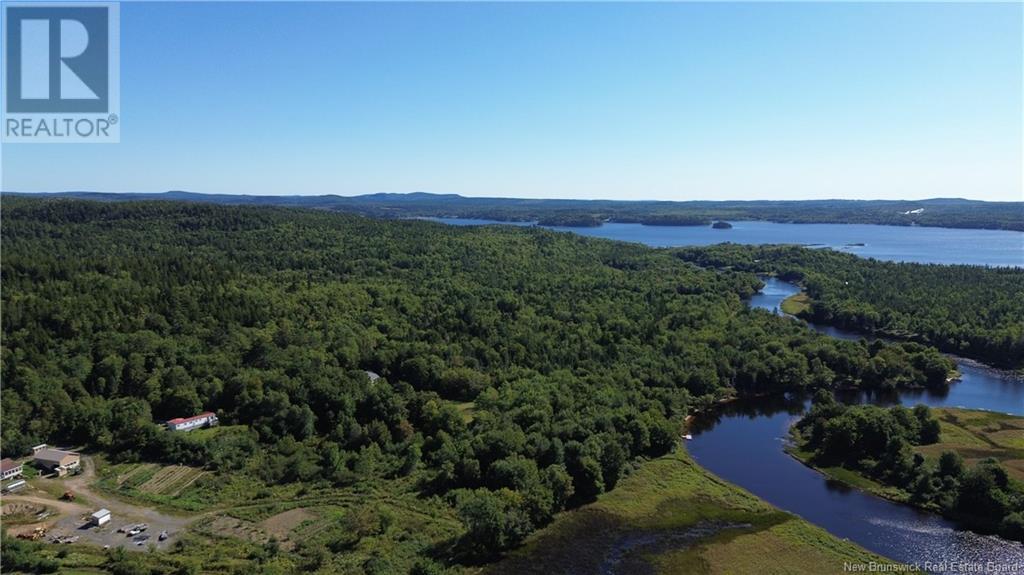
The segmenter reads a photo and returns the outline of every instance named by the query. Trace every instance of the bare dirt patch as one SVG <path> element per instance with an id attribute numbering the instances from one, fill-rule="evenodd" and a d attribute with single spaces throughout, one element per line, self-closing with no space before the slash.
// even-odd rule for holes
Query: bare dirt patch
<path id="1" fill-rule="evenodd" d="M 1024 429 L 1004 429 L 989 434 L 989 438 L 998 445 L 1012 449 L 1024 449 Z"/>
<path id="2" fill-rule="evenodd" d="M 1005 460 L 1001 463 L 1007 468 L 1010 475 L 1019 480 L 1024 481 L 1024 459 L 1016 459 L 1012 460 Z"/>
<path id="3" fill-rule="evenodd" d="M 282 541 L 289 539 L 293 530 L 304 522 L 316 519 L 317 515 L 304 508 L 295 508 L 275 515 L 266 519 L 259 524 L 264 531 Z"/>
<path id="4" fill-rule="evenodd" d="M 34 516 L 46 512 L 47 508 L 42 505 L 29 502 L 13 502 L 4 504 L 0 508 L 0 515 L 2 515 L 5 521 L 9 521 L 15 519 L 20 516 Z"/>
<path id="5" fill-rule="evenodd" d="M 250 541 L 256 543 L 265 543 L 270 540 L 270 535 L 263 530 L 258 524 L 248 521 L 221 515 L 212 517 L 209 522 L 205 523 L 201 526 L 202 530 L 214 535 L 222 537 L 232 537 Z"/>

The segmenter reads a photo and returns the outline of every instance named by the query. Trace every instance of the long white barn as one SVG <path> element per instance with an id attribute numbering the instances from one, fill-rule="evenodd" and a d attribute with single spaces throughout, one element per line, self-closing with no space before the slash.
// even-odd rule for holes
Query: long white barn
<path id="1" fill-rule="evenodd" d="M 167 421 L 167 428 L 172 431 L 188 431 L 198 428 L 213 426 L 218 423 L 218 417 L 212 412 L 206 412 L 187 418 L 177 418 Z"/>

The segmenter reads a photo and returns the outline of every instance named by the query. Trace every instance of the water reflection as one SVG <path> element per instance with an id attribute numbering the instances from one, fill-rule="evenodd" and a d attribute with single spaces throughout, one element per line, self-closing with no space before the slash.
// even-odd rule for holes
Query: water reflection
<path id="1" fill-rule="evenodd" d="M 935 407 L 961 407 L 994 411 L 1024 416 L 1024 379 L 1011 372 L 992 368 L 972 360 L 952 356 L 955 360 L 962 377 L 946 388 L 893 391 L 866 391 L 843 395 L 842 400 L 854 403 L 869 403 L 884 406 L 900 404 L 915 405 L 920 403 Z M 799 292 L 800 288 L 796 285 L 773 278 L 762 278 L 766 287 L 748 301 L 751 307 L 774 311 L 778 310 L 783 300 Z M 833 327 L 808 323 L 809 328 L 832 337 L 854 341 L 864 338 L 863 335 Z"/>
<path id="2" fill-rule="evenodd" d="M 907 506 L 892 503 L 828 479 L 784 452 L 789 428 L 809 406 L 809 397 L 793 394 L 732 402 L 713 413 L 697 417 L 691 424 L 692 441 L 687 444 L 692 455 L 704 467 L 719 476 L 745 488 L 778 507 L 797 514 L 840 537 L 847 538 L 872 551 L 903 562 L 922 564 L 922 569 L 941 573 L 941 568 L 924 569 L 923 563 L 948 561 L 975 564 L 993 562 L 1003 565 L 1002 574 L 1024 574 L 1024 544 L 966 531 L 942 517 Z M 969 407 L 1024 415 L 1024 382 L 1012 373 L 991 369 L 976 362 L 956 358 L 963 377 L 947 389 L 903 391 L 850 391 L 837 393 L 837 398 L 850 403 L 869 403 L 886 406 L 894 404 Z M 777 311 L 782 300 L 800 291 L 793 285 L 768 277 L 764 291 L 750 299 L 750 306 Z M 844 339 L 860 339 L 860 335 L 824 326 L 808 327 Z"/>
<path id="3" fill-rule="evenodd" d="M 842 538 L 847 538 L 872 551 L 902 562 L 915 563 L 950 561 L 964 562 L 991 561 L 1006 565 L 1024 560 L 1024 545 L 992 536 L 981 535 L 961 529 L 953 522 L 934 514 L 884 500 L 825 477 L 791 457 L 784 451 L 790 426 L 799 418 L 807 404 L 807 398 L 788 397 L 754 402 L 734 402 L 715 414 L 696 418 L 692 426 L 693 441 L 688 442 L 689 451 L 697 462 L 716 475 L 741 486 L 777 507 L 792 512 Z M 1024 562 L 1020 568 L 1007 568 L 1003 573 L 1024 574 Z"/>

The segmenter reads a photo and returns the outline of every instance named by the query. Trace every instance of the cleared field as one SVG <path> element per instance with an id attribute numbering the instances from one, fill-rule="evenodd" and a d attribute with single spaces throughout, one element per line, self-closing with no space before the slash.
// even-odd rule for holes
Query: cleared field
<path id="1" fill-rule="evenodd" d="M 207 499 L 206 495 L 212 495 L 215 491 L 214 487 L 201 488 L 204 478 L 212 477 L 213 473 L 194 467 L 175 465 L 163 465 L 151 463 L 140 464 L 117 464 L 103 465 L 99 471 L 99 480 L 95 486 L 108 493 L 129 500 L 136 500 L 142 504 L 159 507 L 171 511 L 200 511 L 207 510 L 216 502 Z"/>
<path id="2" fill-rule="evenodd" d="M 498 563 L 484 568 L 484 574 L 519 574 L 563 572 L 639 572 L 700 574 L 709 573 L 841 573 L 844 561 L 861 562 L 885 560 L 781 510 L 701 469 L 684 451 L 646 463 L 610 493 L 601 496 L 597 502 L 558 516 L 553 524 L 532 536 L 525 546 Z"/>
<path id="3" fill-rule="evenodd" d="M 201 573 L 231 572 L 256 555 L 272 555 L 281 572 L 294 572 L 299 565 L 315 562 L 322 567 L 322 572 L 363 573 L 366 562 L 385 562 L 379 573 L 406 573 L 427 550 L 444 549 L 459 537 L 463 529 L 452 508 L 420 493 L 416 476 L 335 488 L 327 482 L 267 484 L 243 472 L 222 474 L 186 467 L 145 464 L 112 464 L 101 467 L 99 487 L 122 500 L 167 511 L 196 511 L 200 516 L 180 533 L 181 544 L 190 550 L 180 556 L 184 562 L 203 556 Z M 453 567 L 452 573 L 465 572 L 461 567 Z"/>
<path id="4" fill-rule="evenodd" d="M 317 515 L 304 508 L 298 508 L 280 513 L 265 520 L 260 524 L 265 531 L 280 539 L 289 537 L 293 529 L 306 522 L 316 519 Z"/>
<path id="5" fill-rule="evenodd" d="M 221 515 L 219 516 L 212 516 L 200 522 L 193 527 L 197 533 L 219 538 L 235 538 L 259 544 L 263 544 L 270 540 L 271 535 L 262 529 L 259 525 L 249 521 Z"/>
<path id="6" fill-rule="evenodd" d="M 969 465 L 989 457 L 999 460 L 1007 469 L 1010 475 L 1024 482 L 1024 417 L 981 411 L 952 408 L 941 408 L 934 410 L 941 423 L 941 434 L 939 443 L 918 447 L 918 451 L 930 459 L 935 459 L 944 451 L 957 451 Z"/>
<path id="7" fill-rule="evenodd" d="M 207 473 L 200 469 L 184 466 L 169 466 L 161 469 L 145 482 L 140 485 L 139 489 L 144 492 L 162 495 L 176 496 L 183 490 Z"/>
<path id="8" fill-rule="evenodd" d="M 122 473 L 117 474 L 115 481 L 118 486 L 133 487 L 146 481 L 154 475 L 161 467 L 156 464 L 149 463 L 130 466 Z"/>

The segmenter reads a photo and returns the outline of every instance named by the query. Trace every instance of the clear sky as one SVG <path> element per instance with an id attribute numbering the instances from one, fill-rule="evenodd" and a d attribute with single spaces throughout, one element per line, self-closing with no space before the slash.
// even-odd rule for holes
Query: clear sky
<path id="1" fill-rule="evenodd" d="M 742 4 L 656 3 L 652 4 L 144 3 L 121 3 L 121 144 L 3 145 L 3 190 L 190 191 L 213 193 L 302 194 L 428 191 L 483 196 L 645 199 L 965 198 L 1022 201 L 1022 4 L 872 4 L 826 3 Z"/>

